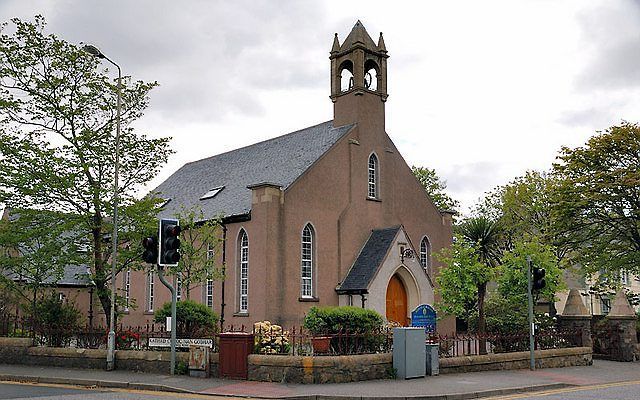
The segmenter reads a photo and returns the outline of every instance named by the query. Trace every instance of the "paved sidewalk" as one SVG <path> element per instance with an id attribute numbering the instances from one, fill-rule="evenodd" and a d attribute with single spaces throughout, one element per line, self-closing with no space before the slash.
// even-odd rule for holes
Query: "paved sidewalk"
<path id="1" fill-rule="evenodd" d="M 116 371 L 88 370 L 0 364 L 0 381 L 13 380 L 47 383 L 62 383 L 79 385 L 169 391 L 242 397 L 271 398 L 291 398 L 317 400 L 328 400 L 333 398 L 352 399 L 376 398 L 385 399 L 463 399 L 510 394 L 519 392 L 627 381 L 640 381 L 640 363 L 622 363 L 599 360 L 594 360 L 594 366 L 545 369 L 538 370 L 490 371 L 461 374 L 451 374 L 407 380 L 383 380 L 336 384 L 315 384 L 311 385 L 270 383 L 215 379 L 201 379 L 188 377 Z"/>

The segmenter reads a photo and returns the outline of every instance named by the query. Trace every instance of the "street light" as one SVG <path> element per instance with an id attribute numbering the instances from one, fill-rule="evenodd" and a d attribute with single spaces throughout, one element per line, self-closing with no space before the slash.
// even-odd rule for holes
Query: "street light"
<path id="1" fill-rule="evenodd" d="M 106 369 L 110 371 L 114 369 L 115 365 L 114 361 L 115 345 L 115 295 L 116 291 L 115 276 L 116 265 L 118 230 L 118 202 L 119 198 L 118 193 L 119 150 L 121 117 L 121 79 L 122 75 L 120 66 L 106 56 L 95 46 L 88 44 L 83 46 L 82 50 L 94 57 L 101 59 L 105 59 L 118 68 L 117 92 L 116 140 L 115 151 L 114 180 L 113 190 L 114 194 L 113 213 L 112 255 L 111 276 L 111 290 L 110 323 L 108 336 L 107 363 Z"/>

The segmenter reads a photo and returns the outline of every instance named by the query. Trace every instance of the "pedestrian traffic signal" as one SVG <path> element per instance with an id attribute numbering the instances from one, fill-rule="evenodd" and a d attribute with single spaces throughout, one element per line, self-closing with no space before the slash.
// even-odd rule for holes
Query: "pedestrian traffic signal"
<path id="1" fill-rule="evenodd" d="M 180 249 L 180 241 L 178 237 L 181 231 L 178 220 L 174 219 L 160 219 L 160 259 L 159 266 L 176 266 L 180 258 L 179 247 Z"/>
<path id="2" fill-rule="evenodd" d="M 152 236 L 144 238 L 142 242 L 144 250 L 143 255 L 142 253 L 142 258 L 146 263 L 155 264 L 158 262 L 158 241 L 156 236 Z"/>
<path id="3" fill-rule="evenodd" d="M 533 274 L 532 287 L 534 291 L 538 291 L 542 289 L 546 286 L 546 282 L 544 278 L 546 273 L 545 269 L 536 267 L 534 267 L 533 270 Z"/>

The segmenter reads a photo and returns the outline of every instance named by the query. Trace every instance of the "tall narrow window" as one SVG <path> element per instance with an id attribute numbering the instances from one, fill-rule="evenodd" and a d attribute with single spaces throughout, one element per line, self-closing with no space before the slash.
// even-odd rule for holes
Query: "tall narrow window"
<path id="1" fill-rule="evenodd" d="M 313 242 L 313 227 L 308 223 L 303 230 L 301 240 L 301 298 L 313 298 L 313 269 L 314 265 Z"/>
<path id="2" fill-rule="evenodd" d="M 368 198 L 378 198 L 378 160 L 375 154 L 371 154 L 369 158 L 368 165 Z"/>
<path id="3" fill-rule="evenodd" d="M 429 275 L 431 274 L 431 246 L 429 241 L 426 236 L 422 238 L 420 245 L 420 262 L 422 266 Z"/>
<path id="4" fill-rule="evenodd" d="M 182 280 L 181 275 L 179 272 L 176 277 L 176 299 L 177 301 L 181 301 L 182 297 Z"/>
<path id="5" fill-rule="evenodd" d="M 129 311 L 130 301 L 130 278 L 131 270 L 127 269 L 124 276 L 124 280 L 123 285 L 125 302 L 124 307 L 124 311 L 127 312 Z"/>
<path id="6" fill-rule="evenodd" d="M 207 279 L 206 286 L 206 303 L 207 307 L 212 308 L 213 306 L 213 279 Z"/>
<path id="7" fill-rule="evenodd" d="M 240 263 L 239 268 L 239 313 L 248 313 L 248 283 L 249 261 L 249 246 L 248 237 L 245 231 L 241 229 L 239 241 L 239 259 Z"/>
<path id="8" fill-rule="evenodd" d="M 213 279 L 207 279 L 206 283 L 205 292 L 205 300 L 207 307 L 212 308 L 213 306 Z M 207 260 L 209 261 L 214 259 L 215 255 L 215 250 L 214 245 L 208 244 L 207 249 Z"/>
<path id="9" fill-rule="evenodd" d="M 154 275 L 153 271 L 149 271 L 147 279 L 148 280 L 147 297 L 147 311 L 152 312 L 154 309 Z"/>

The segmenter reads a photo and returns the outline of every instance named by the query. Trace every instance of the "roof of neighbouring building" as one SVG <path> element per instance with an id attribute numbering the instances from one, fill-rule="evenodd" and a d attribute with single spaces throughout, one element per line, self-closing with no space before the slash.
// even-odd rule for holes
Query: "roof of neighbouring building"
<path id="1" fill-rule="evenodd" d="M 334 128 L 332 120 L 323 123 L 252 145 L 186 164 L 173 174 L 153 191 L 158 196 L 169 201 L 159 214 L 160 218 L 173 217 L 184 208 L 196 207 L 202 210 L 205 220 L 221 216 L 226 217 L 249 214 L 251 207 L 251 190 L 248 186 L 263 182 L 270 182 L 286 189 L 354 126 L 350 125 Z M 208 198 L 200 199 L 207 193 L 213 194 L 212 189 L 224 187 Z"/>
<path id="2" fill-rule="evenodd" d="M 368 286 L 383 262 L 397 235 L 401 227 L 397 226 L 389 228 L 372 230 L 371 234 L 349 271 L 346 277 L 336 290 L 339 293 L 366 293 Z"/>
<path id="3" fill-rule="evenodd" d="M 53 277 L 48 277 L 41 283 L 46 286 L 74 286 L 85 287 L 93 285 L 90 274 L 89 268 L 85 265 L 68 265 L 64 267 L 63 273 L 59 280 L 54 280 Z M 14 281 L 26 281 L 26 279 L 20 277 L 20 275 L 6 271 L 1 272 L 8 278 Z"/>

